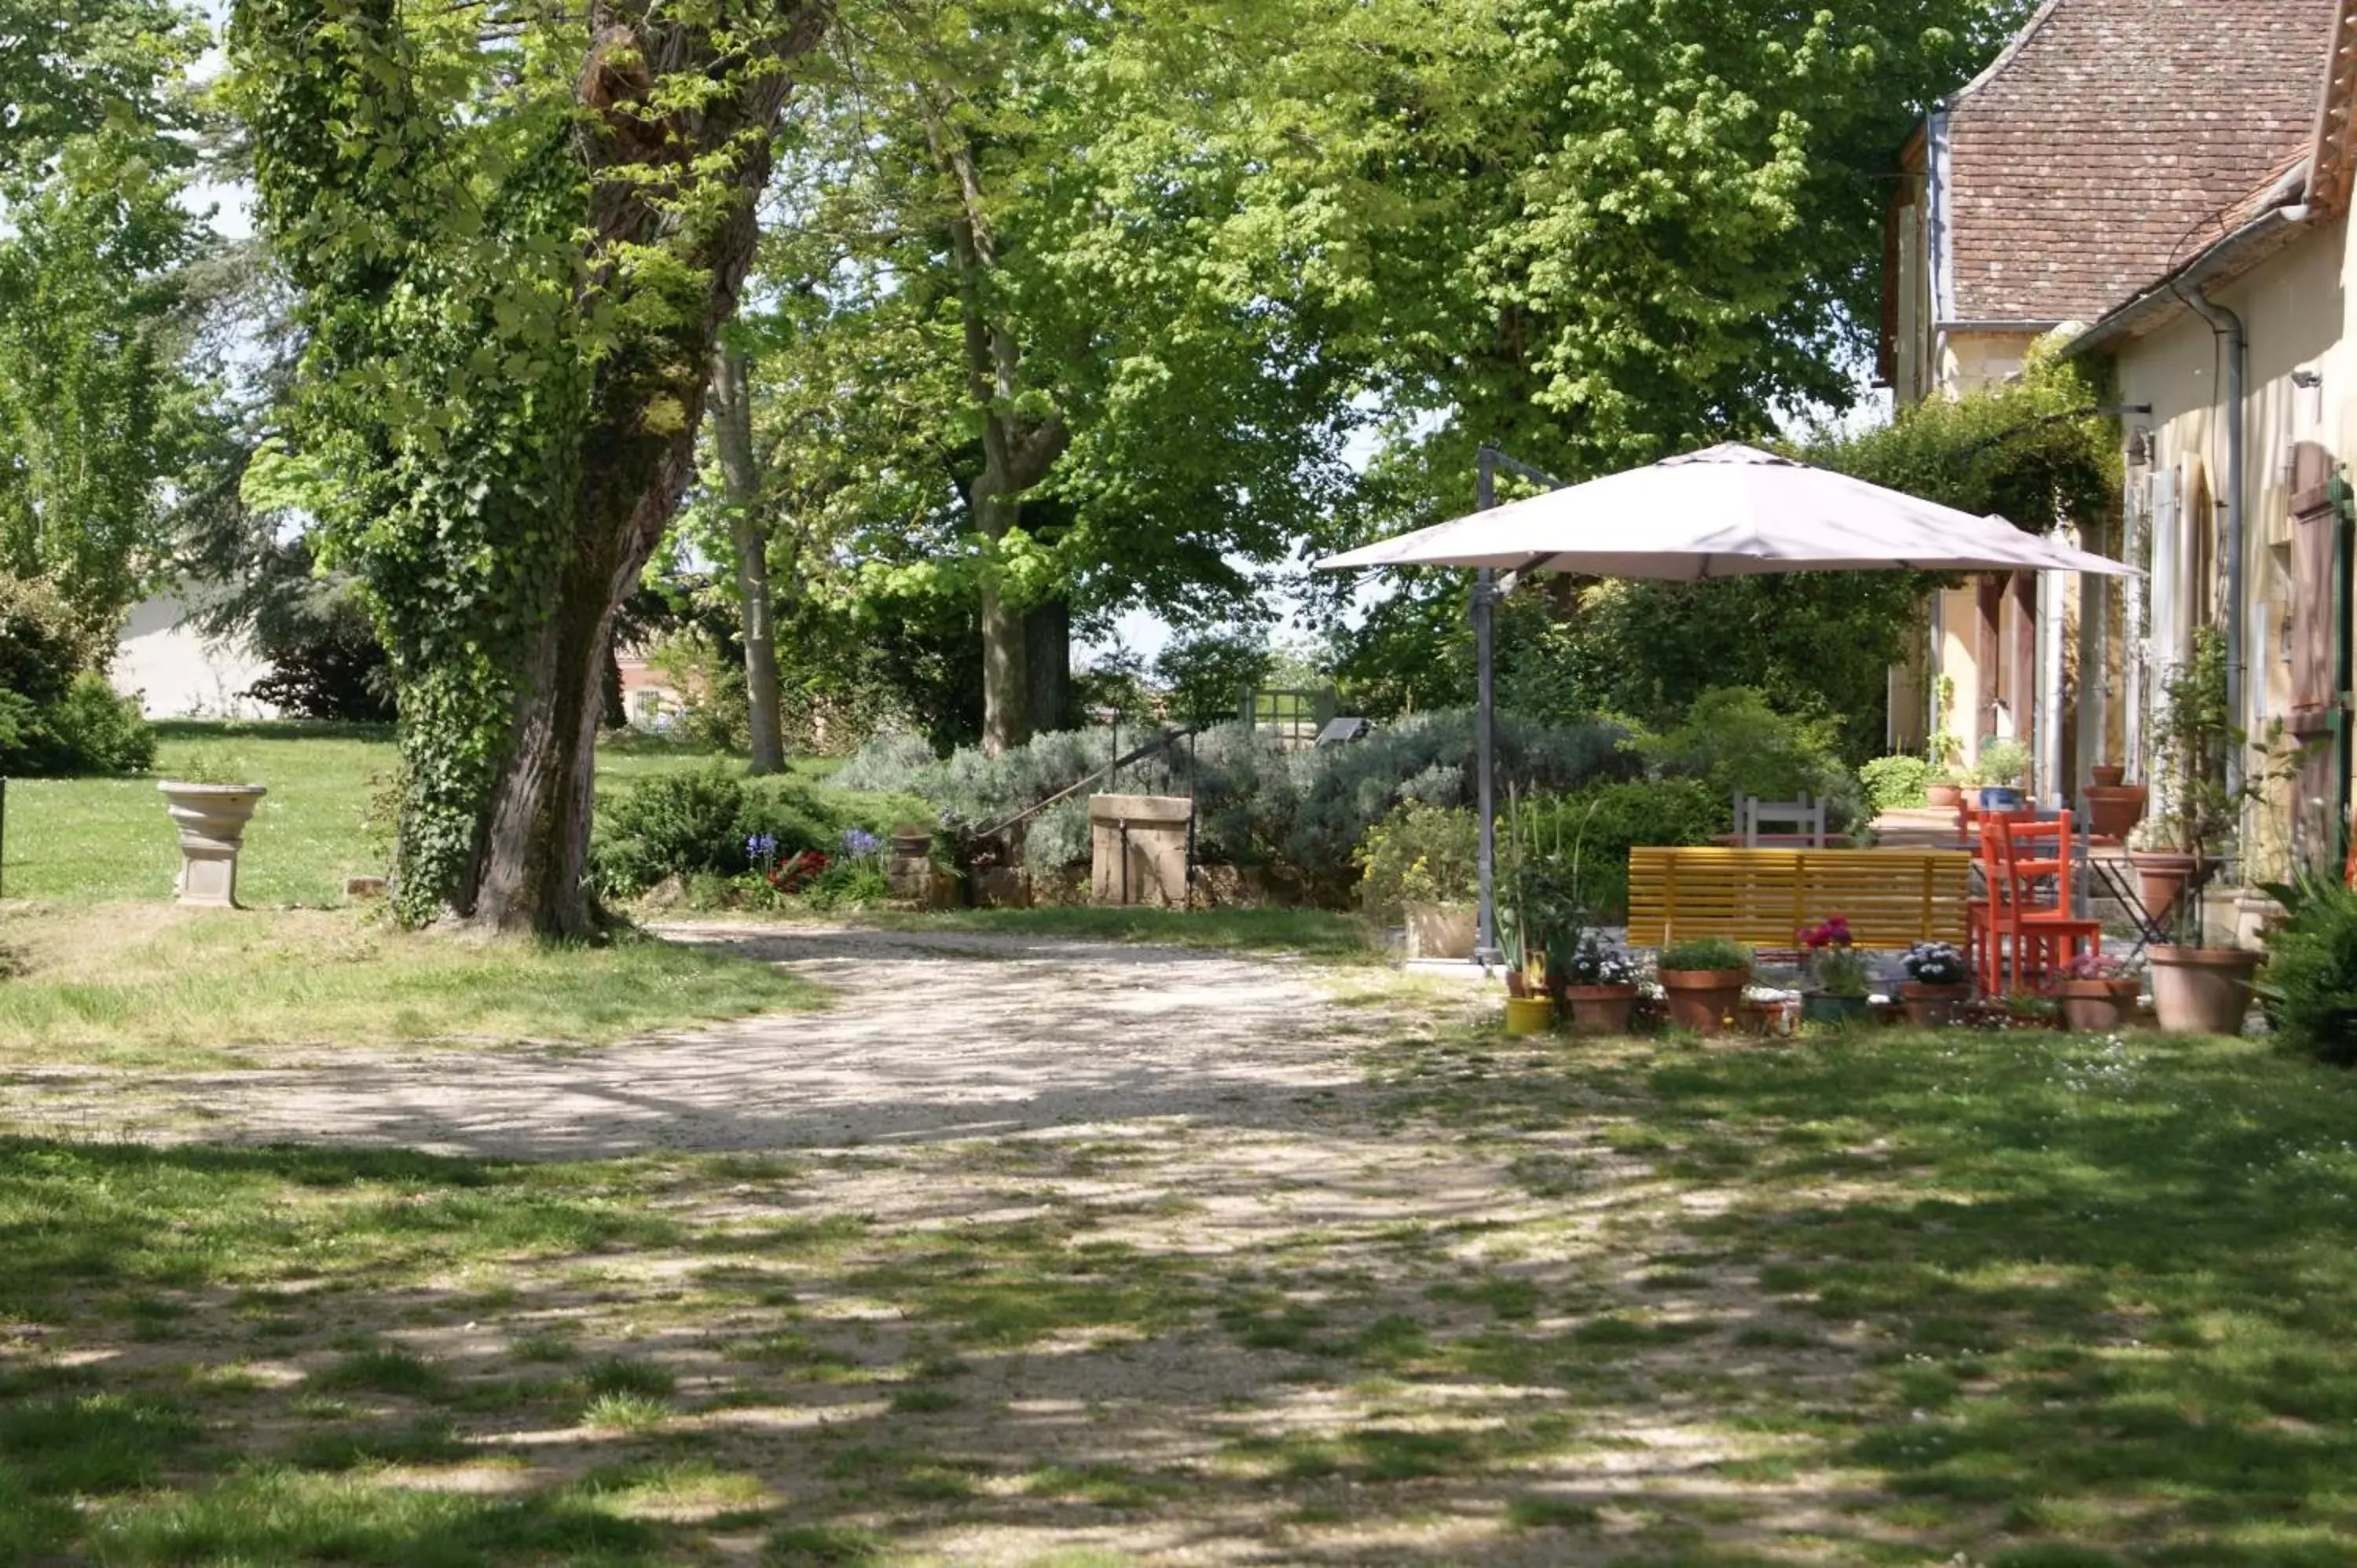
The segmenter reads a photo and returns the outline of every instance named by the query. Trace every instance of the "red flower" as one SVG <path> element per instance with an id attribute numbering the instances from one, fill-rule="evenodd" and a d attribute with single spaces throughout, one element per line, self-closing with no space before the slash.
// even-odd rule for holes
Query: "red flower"
<path id="1" fill-rule="evenodd" d="M 1798 939 L 1802 945 L 1813 951 L 1825 947 L 1848 948 L 1854 944 L 1854 939 L 1846 917 L 1835 915 L 1820 926 L 1805 929 L 1798 933 Z"/>
<path id="2" fill-rule="evenodd" d="M 780 862 L 769 875 L 772 886 L 782 892 L 791 893 L 798 891 L 830 868 L 831 858 L 820 852 L 812 849 Z"/>

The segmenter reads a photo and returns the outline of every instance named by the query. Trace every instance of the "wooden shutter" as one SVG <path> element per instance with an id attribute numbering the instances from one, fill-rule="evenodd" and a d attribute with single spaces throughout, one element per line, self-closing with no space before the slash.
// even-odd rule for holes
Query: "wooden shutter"
<path id="1" fill-rule="evenodd" d="M 2291 559 L 2294 596 L 2291 650 L 2292 733 L 2304 737 L 2330 733 L 2340 701 L 2333 619 L 2335 598 L 2333 577 L 2339 521 L 2332 484 L 2337 466 L 2327 450 L 2315 443 L 2300 443 L 2294 450 L 2291 504 Z"/>

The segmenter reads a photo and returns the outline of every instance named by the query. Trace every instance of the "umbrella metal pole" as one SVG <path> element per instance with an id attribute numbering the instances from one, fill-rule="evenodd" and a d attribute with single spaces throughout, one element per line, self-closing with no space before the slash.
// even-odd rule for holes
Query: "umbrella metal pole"
<path id="1" fill-rule="evenodd" d="M 1480 569 L 1472 596 L 1471 613 L 1477 645 L 1478 682 L 1477 719 L 1477 806 L 1479 817 L 1477 962 L 1486 967 L 1500 961 L 1495 897 L 1494 716 L 1494 631 L 1495 575 L 1491 569 Z M 1495 505 L 1495 453 L 1484 446 L 1477 455 L 1478 508 L 1486 510 Z"/>

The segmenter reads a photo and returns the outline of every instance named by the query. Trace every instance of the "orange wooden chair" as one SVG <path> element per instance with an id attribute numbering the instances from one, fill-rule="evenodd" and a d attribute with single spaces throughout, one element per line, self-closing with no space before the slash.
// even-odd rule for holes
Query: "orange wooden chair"
<path id="1" fill-rule="evenodd" d="M 1994 822 L 2035 821 L 2036 811 L 2031 806 L 1996 811 L 1981 809 L 1968 793 L 1958 810 L 1961 836 L 1976 841 L 1975 865 L 1980 873 L 1981 896 L 1967 899 L 1966 964 L 1981 981 L 1984 993 L 1994 995 L 1994 969 L 1983 961 L 1991 949 L 1991 894 L 1996 880 L 1996 854 L 1990 843 L 1989 831 Z"/>
<path id="2" fill-rule="evenodd" d="M 2101 922 L 2076 917 L 2072 908 L 2072 814 L 2065 811 L 2050 822 L 1991 818 L 1984 834 L 1989 900 L 1982 929 L 1985 939 L 1978 956 L 1983 986 L 1991 994 L 2002 994 L 2036 978 L 2050 981 L 2083 950 L 2101 950 Z"/>

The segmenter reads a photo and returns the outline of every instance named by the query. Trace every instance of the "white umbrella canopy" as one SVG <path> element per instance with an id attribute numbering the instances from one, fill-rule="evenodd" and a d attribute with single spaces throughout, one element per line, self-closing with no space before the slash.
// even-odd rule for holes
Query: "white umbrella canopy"
<path id="1" fill-rule="evenodd" d="M 1378 566 L 1445 565 L 1678 581 L 1806 570 L 2072 571 L 2126 575 L 2130 569 L 2104 558 L 2051 543 L 1997 518 L 1984 518 L 1739 444 L 1727 444 L 1502 505 L 1319 561 L 1320 570 Z"/>

